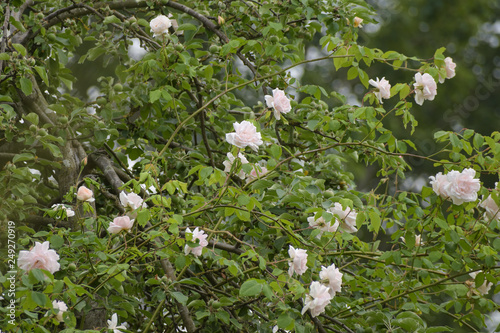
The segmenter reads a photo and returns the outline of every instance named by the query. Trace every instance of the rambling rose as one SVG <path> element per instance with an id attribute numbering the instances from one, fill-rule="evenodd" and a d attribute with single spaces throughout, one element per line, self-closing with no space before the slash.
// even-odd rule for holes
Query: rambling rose
<path id="1" fill-rule="evenodd" d="M 131 193 L 127 194 L 126 192 L 122 191 L 119 196 L 121 204 L 126 208 L 128 208 L 132 210 L 135 210 L 141 207 L 147 207 L 147 206 L 144 202 L 144 201 L 140 196 L 135 193 Z"/>
<path id="2" fill-rule="evenodd" d="M 489 282 L 488 282 L 485 280 L 483 284 L 480 286 L 479 287 L 474 283 L 475 288 L 477 289 L 479 293 L 483 295 L 488 294 L 489 291 L 493 285 L 493 283 Z M 477 272 L 473 272 L 469 273 L 470 276 L 474 279 L 475 279 L 478 273 L 481 272 L 481 271 Z"/>
<path id="3" fill-rule="evenodd" d="M 130 232 L 133 226 L 134 222 L 135 221 L 128 216 L 121 216 L 119 217 L 114 218 L 113 222 L 111 222 L 108 228 L 108 232 L 112 234 L 117 234 L 121 232 L 123 230 Z"/>
<path id="4" fill-rule="evenodd" d="M 491 195 L 489 195 L 485 200 L 483 195 L 483 200 L 479 205 L 479 206 L 485 209 L 484 218 L 488 220 L 500 219 L 500 209 L 496 203 L 493 199 Z M 495 186 L 496 187 L 498 183 L 496 183 Z"/>
<path id="5" fill-rule="evenodd" d="M 269 95 L 265 95 L 266 104 L 270 108 L 274 108 L 274 117 L 279 121 L 281 113 L 285 114 L 291 111 L 290 101 L 282 90 L 278 89 L 273 89 L 273 96 Z"/>
<path id="6" fill-rule="evenodd" d="M 205 231 L 202 230 L 200 231 L 197 226 L 192 232 L 189 228 L 186 229 L 186 233 L 192 233 L 192 237 L 191 242 L 196 243 L 196 240 L 199 240 L 199 246 L 195 247 L 190 247 L 187 243 L 185 246 L 184 251 L 187 256 L 190 252 L 191 253 L 196 256 L 200 256 L 202 253 L 203 248 L 207 246 L 208 244 L 207 237 L 209 236 L 203 232 Z"/>
<path id="7" fill-rule="evenodd" d="M 325 307 L 331 302 L 332 296 L 329 292 L 329 288 L 317 281 L 312 281 L 310 288 L 310 293 L 306 295 L 304 306 L 301 313 L 302 315 L 308 310 L 310 310 L 312 317 L 316 317 L 325 311 Z"/>
<path id="8" fill-rule="evenodd" d="M 77 199 L 83 201 L 92 202 L 96 200 L 93 197 L 93 191 L 89 189 L 85 186 L 80 186 L 77 192 Z"/>
<path id="9" fill-rule="evenodd" d="M 439 82 L 442 83 L 447 79 L 453 78 L 455 75 L 455 71 L 456 65 L 453 61 L 451 57 L 446 57 L 444 61 L 445 61 L 446 76 L 445 78 L 441 77 L 441 74 L 439 77 Z"/>
<path id="10" fill-rule="evenodd" d="M 336 293 L 341 291 L 342 279 L 343 274 L 342 274 L 338 268 L 337 269 L 333 263 L 332 265 L 331 265 L 327 267 L 321 266 L 321 270 L 319 275 L 322 280 L 326 280 L 328 281 L 329 293 L 330 293 L 332 297 L 334 297 Z"/>
<path id="11" fill-rule="evenodd" d="M 52 303 L 52 306 L 54 310 L 57 310 L 57 313 L 55 317 L 59 322 L 63 322 L 63 313 L 67 311 L 68 309 L 67 305 L 63 302 L 54 300 Z"/>
<path id="12" fill-rule="evenodd" d="M 263 143 L 260 132 L 257 132 L 255 125 L 248 121 L 242 121 L 241 123 L 235 122 L 233 125 L 235 132 L 229 133 L 226 134 L 226 141 L 231 144 L 239 148 L 244 148 L 248 146 L 255 151 L 257 151 L 259 146 Z"/>
<path id="13" fill-rule="evenodd" d="M 230 172 L 233 164 L 236 159 L 236 158 L 233 154 L 229 152 L 227 155 L 228 160 L 224 160 L 223 164 L 225 167 L 224 172 Z M 243 154 L 239 153 L 237 158 L 240 160 L 241 164 L 246 164 L 250 163 L 248 161 Z M 244 170 L 240 170 L 237 175 L 240 179 L 244 179 L 245 178 L 245 174 Z"/>
<path id="14" fill-rule="evenodd" d="M 51 209 L 55 211 L 61 210 L 65 210 L 64 211 L 66 215 L 65 217 L 67 218 L 75 216 L 75 212 L 70 208 L 63 204 L 55 204 L 51 206 Z"/>
<path id="15" fill-rule="evenodd" d="M 171 21 L 168 17 L 163 15 L 160 15 L 150 21 L 150 26 L 151 30 L 154 34 L 153 33 L 153 37 L 159 36 L 163 34 L 168 34 L 168 30 L 172 25 Z"/>
<path id="16" fill-rule="evenodd" d="M 379 100 L 380 104 L 384 104 L 383 103 L 382 99 L 388 99 L 392 96 L 390 92 L 391 86 L 388 80 L 385 79 L 385 77 L 379 80 L 378 76 L 375 81 L 372 79 L 369 80 L 369 84 L 375 87 L 375 89 L 374 93 L 378 100 Z"/>
<path id="17" fill-rule="evenodd" d="M 111 320 L 107 320 L 108 325 L 108 329 L 114 330 L 113 331 L 113 333 L 120 333 L 124 332 L 119 329 L 126 329 L 126 327 L 122 325 L 118 326 L 118 320 L 117 315 L 116 313 L 112 315 L 112 319 Z"/>
<path id="18" fill-rule="evenodd" d="M 262 166 L 254 166 L 250 173 L 247 175 L 247 179 L 246 182 L 248 183 L 254 180 L 262 177 L 269 172 L 266 167 Z"/>
<path id="19" fill-rule="evenodd" d="M 415 91 L 415 100 L 417 104 L 422 105 L 425 100 L 433 100 L 437 94 L 437 85 L 433 78 L 430 74 L 426 73 L 422 75 L 421 73 L 415 73 L 415 81 L 414 85 Z"/>
<path id="20" fill-rule="evenodd" d="M 50 242 L 46 241 L 43 243 L 36 242 L 34 247 L 29 251 L 24 250 L 19 252 L 18 261 L 18 267 L 26 271 L 29 271 L 35 268 L 43 269 L 53 273 L 60 269 L 60 264 L 58 263 L 59 257 L 55 250 L 49 249 L 49 243 Z"/>
<path id="21" fill-rule="evenodd" d="M 337 219 L 333 227 L 337 228 L 340 225 L 341 228 L 349 233 L 357 232 L 356 223 L 357 213 L 349 207 L 344 210 L 341 203 L 336 202 L 334 206 L 329 208 L 328 211 L 335 215 L 339 217 L 341 221 Z"/>
<path id="22" fill-rule="evenodd" d="M 302 275 L 307 269 L 307 251 L 303 249 L 297 249 L 293 248 L 290 244 L 288 252 L 291 259 L 293 260 L 289 262 L 289 275 L 292 276 L 294 272 L 298 274 L 298 275 Z"/>

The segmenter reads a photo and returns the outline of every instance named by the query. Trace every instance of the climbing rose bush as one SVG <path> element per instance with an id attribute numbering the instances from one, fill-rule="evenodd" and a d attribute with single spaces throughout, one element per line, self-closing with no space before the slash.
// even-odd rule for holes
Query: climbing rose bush
<path id="1" fill-rule="evenodd" d="M 10 332 L 191 332 L 398 332 L 484 331 L 486 316 L 498 309 L 493 297 L 500 290 L 497 191 L 488 189 L 498 177 L 500 133 L 477 133 L 471 128 L 434 132 L 435 148 L 422 152 L 413 135 L 421 135 L 416 116 L 427 123 L 432 100 L 454 96 L 437 95 L 436 80 L 452 87 L 456 67 L 443 48 L 421 58 L 357 42 L 361 27 L 380 20 L 366 1 L 99 1 L 95 5 L 50 0 L 1 2 L 0 10 L 5 16 L 0 43 L 0 177 L 1 181 L 0 222 L 4 243 L 0 274 L 2 289 L 0 328 Z M 410 186 L 414 178 L 438 173 L 426 186 Z"/>

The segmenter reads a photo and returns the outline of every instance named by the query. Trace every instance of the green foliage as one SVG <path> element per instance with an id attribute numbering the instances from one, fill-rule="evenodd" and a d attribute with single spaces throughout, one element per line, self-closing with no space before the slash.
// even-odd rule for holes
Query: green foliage
<path id="1" fill-rule="evenodd" d="M 430 161 L 442 174 L 471 168 L 482 174 L 496 175 L 500 166 L 500 132 L 484 135 L 469 129 L 459 132 L 437 131 L 433 138 L 445 148 L 424 155 L 410 138 L 400 137 L 386 125 L 390 119 L 412 134 L 419 124 L 413 115 L 414 81 L 393 83 L 386 106 L 371 82 L 374 63 L 389 70 L 429 73 L 436 79 L 445 74 L 445 48 L 419 58 L 359 44 L 355 17 L 374 23 L 377 15 L 365 1 L 293 1 L 95 2 L 46 1 L 33 3 L 25 12 L 4 17 L 14 33 L 2 37 L 0 59 L 0 191 L 0 229 L 9 231 L 15 221 L 16 254 L 46 240 L 59 256 L 60 269 L 52 273 L 39 268 L 11 273 L 7 263 L 1 265 L 0 284 L 6 293 L 10 289 L 9 275 L 15 274 L 15 323 L 10 322 L 6 306 L 13 296 L 3 297 L 1 326 L 14 332 L 98 332 L 115 313 L 129 331 L 156 332 L 177 330 L 271 332 L 277 329 L 308 333 L 328 329 L 365 332 L 438 332 L 454 330 L 430 319 L 433 315 L 446 316 L 473 332 L 485 328 L 485 315 L 497 307 L 483 288 L 498 281 L 499 220 L 490 217 L 478 203 L 489 196 L 499 205 L 498 190 L 481 187 L 482 198 L 455 205 L 426 186 L 417 192 L 406 191 L 399 183 L 410 172 L 409 158 Z M 359 80 L 365 90 L 362 105 L 350 105 L 346 96 L 326 85 L 305 83 L 293 71 L 319 61 L 347 80 Z M 333 264 L 342 271 L 342 287 L 319 316 L 301 312 L 322 269 Z M 253 123 L 263 142 L 256 150 L 230 144 L 227 134 L 236 132 L 235 123 Z M 265 97 L 280 88 L 291 101 L 291 112 L 283 111 L 277 120 Z M 307 250 L 307 270 L 299 276 L 290 267 L 289 247 Z M 161 13 L 175 21 L 168 33 L 154 37 L 149 22 Z M 369 189 L 356 187 L 355 173 L 375 165 L 378 172 Z M 116 217 L 127 214 L 135 221 L 131 229 L 114 234 L 108 230 Z M 80 201 L 75 193 L 82 184 L 93 190 L 95 201 Z M 145 203 L 132 208 L 123 202 L 122 191 L 139 196 Z M 312 44 L 329 52 L 325 57 L 310 58 L 305 49 Z M 60 323 L 51 302 L 58 300 L 69 305 Z M 0 5 L 3 13 L 21 11 L 20 1 Z M 135 41 L 145 49 L 142 57 L 131 57 L 129 49 Z M 75 217 L 65 209 L 51 206 L 59 202 L 73 209 Z M 6 245 L 5 255 L 16 260 Z M 9 235 L 0 240 L 11 245 Z M 206 238 L 194 235 L 202 230 Z"/>

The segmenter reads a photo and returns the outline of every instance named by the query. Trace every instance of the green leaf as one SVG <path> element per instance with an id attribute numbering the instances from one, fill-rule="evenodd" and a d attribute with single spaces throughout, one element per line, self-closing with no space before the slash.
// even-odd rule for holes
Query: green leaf
<path id="1" fill-rule="evenodd" d="M 153 103 L 160 99 L 160 98 L 162 95 L 162 91 L 161 89 L 157 89 L 159 90 L 150 91 L 149 96 L 150 102 Z"/>
<path id="2" fill-rule="evenodd" d="M 18 154 L 13 157 L 12 162 L 15 163 L 24 161 L 33 160 L 34 158 L 33 154 L 29 153 L 20 153 L 22 154 Z"/>
<path id="3" fill-rule="evenodd" d="M 239 295 L 242 296 L 255 296 L 260 294 L 263 288 L 262 284 L 255 279 L 249 279 L 242 284 L 240 288 Z"/>
<path id="4" fill-rule="evenodd" d="M 121 20 L 114 15 L 110 15 L 112 16 L 106 16 L 103 22 L 105 24 L 109 24 L 113 23 L 117 24 L 121 23 Z"/>
<path id="5" fill-rule="evenodd" d="M 21 78 L 20 79 L 20 83 L 21 89 L 24 94 L 24 95 L 29 96 L 32 92 L 32 83 L 30 79 L 23 77 Z"/>
<path id="6" fill-rule="evenodd" d="M 49 299 L 48 298 L 45 294 L 39 292 L 33 291 L 31 293 L 31 297 L 34 302 L 38 305 L 42 307 L 45 307 Z"/>
<path id="7" fill-rule="evenodd" d="M 381 225 L 380 215 L 373 211 L 370 211 L 368 214 L 370 218 L 371 224 L 375 233 L 378 233 L 379 230 Z"/>
<path id="8" fill-rule="evenodd" d="M 283 313 L 278 317 L 277 322 L 277 324 L 279 328 L 283 329 L 287 329 L 290 324 L 295 320 L 289 316 L 289 313 Z"/>
<path id="9" fill-rule="evenodd" d="M 41 78 L 46 85 L 49 85 L 49 80 L 47 74 L 47 72 L 45 68 L 40 66 L 35 66 L 34 68 Z"/>
<path id="10" fill-rule="evenodd" d="M 20 44 L 12 44 L 12 45 L 16 51 L 18 51 L 22 56 L 26 56 L 27 54 L 27 52 L 24 46 Z"/>
<path id="11" fill-rule="evenodd" d="M 186 305 L 188 299 L 189 298 L 180 292 L 171 292 L 171 294 L 177 301 L 183 305 Z"/>
<path id="12" fill-rule="evenodd" d="M 4 52 L 5 53 L 0 53 L 0 60 L 4 61 L 8 61 L 10 58 L 9 54 Z"/>

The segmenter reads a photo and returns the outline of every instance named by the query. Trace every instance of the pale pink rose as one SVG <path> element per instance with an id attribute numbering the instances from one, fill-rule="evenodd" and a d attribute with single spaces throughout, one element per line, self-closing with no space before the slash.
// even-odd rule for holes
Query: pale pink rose
<path id="1" fill-rule="evenodd" d="M 361 28 L 362 26 L 363 19 L 358 17 L 355 17 L 353 21 L 354 21 L 353 25 L 356 29 L 357 27 Z"/>
<path id="2" fill-rule="evenodd" d="M 337 269 L 333 263 L 332 265 L 331 265 L 327 267 L 321 266 L 321 270 L 319 275 L 322 280 L 326 280 L 328 281 L 329 293 L 330 293 L 332 297 L 334 297 L 336 293 L 341 291 L 342 279 L 343 274 L 342 274 L 338 268 Z"/>
<path id="3" fill-rule="evenodd" d="M 226 141 L 231 144 L 239 148 L 244 148 L 248 146 L 255 151 L 257 151 L 259 146 L 263 143 L 260 132 L 257 132 L 255 125 L 248 121 L 243 121 L 240 123 L 236 122 L 232 124 L 236 132 L 228 133 L 226 135 Z"/>
<path id="4" fill-rule="evenodd" d="M 111 222 L 107 230 L 111 234 L 117 234 L 121 232 L 123 230 L 130 232 L 133 226 L 134 222 L 135 221 L 128 216 L 120 216 L 115 218 L 114 218 L 113 222 Z"/>
<path id="5" fill-rule="evenodd" d="M 426 73 L 422 75 L 421 73 L 415 73 L 415 81 L 414 85 L 415 91 L 415 100 L 417 104 L 422 105 L 425 100 L 433 100 L 437 94 L 437 85 L 433 78 L 430 74 Z"/>
<path id="6" fill-rule="evenodd" d="M 236 158 L 233 154 L 229 152 L 227 155 L 228 160 L 224 160 L 223 164 L 225 167 L 224 172 L 230 172 L 233 164 L 236 159 Z M 243 164 L 248 164 L 249 162 L 248 161 L 242 153 L 238 153 L 238 158 L 243 166 Z M 246 175 L 244 171 L 240 170 L 237 175 L 240 179 L 244 179 Z"/>
<path id="7" fill-rule="evenodd" d="M 113 330 L 113 333 L 121 333 L 124 332 L 119 329 L 128 329 L 123 325 L 118 326 L 118 320 L 117 315 L 116 313 L 112 315 L 112 319 L 111 320 L 107 320 L 108 325 L 108 329 Z"/>
<path id="8" fill-rule="evenodd" d="M 122 191 L 119 196 L 121 204 L 126 208 L 128 208 L 132 210 L 135 210 L 141 207 L 147 207 L 147 206 L 144 202 L 144 201 L 140 196 L 135 193 L 131 193 L 127 194 L 126 192 Z"/>
<path id="9" fill-rule="evenodd" d="M 455 72 L 456 65 L 453 61 L 451 57 L 446 57 L 444 61 L 445 61 L 446 77 L 446 78 L 441 77 L 441 74 L 439 77 L 439 82 L 442 83 L 446 80 L 444 79 L 449 79 L 454 77 L 456 73 Z"/>
<path id="10" fill-rule="evenodd" d="M 488 282 L 485 280 L 483 284 L 480 286 L 479 287 L 474 283 L 475 288 L 477 289 L 479 293 L 483 295 L 488 294 L 489 291 L 493 285 L 493 283 L 489 282 Z M 470 276 L 474 279 L 475 279 L 478 273 L 481 272 L 481 271 L 477 272 L 473 272 L 469 273 Z"/>
<path id="11" fill-rule="evenodd" d="M 379 100 L 380 104 L 384 104 L 383 103 L 382 99 L 388 99 L 392 96 L 390 92 L 391 86 L 388 80 L 386 80 L 384 76 L 382 79 L 376 78 L 376 82 L 372 79 L 369 80 L 369 84 L 375 87 L 374 93 L 378 100 Z"/>
<path id="12" fill-rule="evenodd" d="M 291 106 L 290 101 L 282 90 L 278 89 L 273 89 L 273 96 L 265 95 L 266 104 L 270 108 L 274 108 L 274 117 L 279 121 L 281 113 L 285 114 L 291 111 Z"/>
<path id="13" fill-rule="evenodd" d="M 298 249 L 292 248 L 294 247 L 290 245 L 288 252 L 291 259 L 293 260 L 289 262 L 289 275 L 292 276 L 294 272 L 298 274 L 298 275 L 302 275 L 307 269 L 307 251 L 303 249 Z"/>
<path id="14" fill-rule="evenodd" d="M 83 201 L 92 202 L 96 199 L 93 198 L 93 191 L 89 189 L 85 186 L 80 186 L 77 192 L 77 199 Z"/>
<path id="15" fill-rule="evenodd" d="M 430 185 L 431 183 L 433 189 L 436 194 L 446 199 L 449 197 L 448 192 L 447 194 L 447 189 L 449 185 L 448 177 L 440 172 L 434 176 L 430 176 Z"/>
<path id="16" fill-rule="evenodd" d="M 311 216 L 307 218 L 310 227 L 318 229 L 321 231 L 318 235 L 317 237 L 320 238 L 323 232 L 336 232 L 339 224 L 337 222 L 333 225 L 331 224 L 331 220 L 330 222 L 326 222 L 324 218 L 321 216 L 317 219 L 315 219 L 315 216 Z"/>
<path id="17" fill-rule="evenodd" d="M 65 214 L 65 217 L 63 214 L 62 218 L 66 217 L 67 218 L 75 216 L 75 212 L 69 207 L 63 204 L 55 204 L 51 206 L 51 209 L 55 211 L 62 210 L 64 210 Z"/>
<path id="18" fill-rule="evenodd" d="M 18 267 L 26 271 L 29 271 L 35 268 L 43 269 L 53 273 L 60 269 L 60 264 L 58 263 L 59 255 L 53 250 L 49 248 L 50 242 L 46 241 L 43 243 L 36 242 L 34 247 L 29 251 L 20 251 L 18 258 Z"/>
<path id="19" fill-rule="evenodd" d="M 186 233 L 192 233 L 192 236 L 191 242 L 196 243 L 196 240 L 199 240 L 199 246 L 195 247 L 190 247 L 190 246 L 186 244 L 184 250 L 184 251 L 187 256 L 190 252 L 191 253 L 196 256 L 200 256 L 202 253 L 203 248 L 207 246 L 208 244 L 207 237 L 209 236 L 202 230 L 200 231 L 197 226 L 192 232 L 189 228 L 186 229 Z"/>
<path id="20" fill-rule="evenodd" d="M 342 205 L 338 202 L 334 204 L 334 206 L 329 208 L 328 211 L 335 215 L 339 217 L 340 221 L 336 218 L 336 223 L 332 226 L 336 228 L 340 225 L 341 228 L 349 233 L 357 232 L 356 223 L 357 213 L 349 207 L 343 209 Z"/>
<path id="21" fill-rule="evenodd" d="M 267 174 L 269 172 L 266 167 L 262 166 L 254 166 L 250 173 L 247 176 L 247 178 L 246 182 L 248 183 L 252 181 L 260 178 Z"/>
<path id="22" fill-rule="evenodd" d="M 52 303 L 52 306 L 54 310 L 57 310 L 56 318 L 59 322 L 63 322 L 63 313 L 67 311 L 68 309 L 67 305 L 63 302 L 54 300 Z"/>
<path id="23" fill-rule="evenodd" d="M 171 20 L 167 17 L 163 15 L 160 15 L 150 21 L 150 26 L 151 30 L 154 34 L 153 33 L 153 37 L 159 36 L 163 34 L 168 34 L 168 30 L 172 25 Z"/>
<path id="24" fill-rule="evenodd" d="M 326 306 L 329 304 L 332 299 L 332 297 L 329 292 L 329 288 L 317 281 L 312 281 L 310 288 L 310 293 L 306 297 L 304 303 L 304 307 L 301 312 L 302 316 L 307 310 L 310 310 L 312 317 L 316 317 L 325 311 Z"/>
<path id="25" fill-rule="evenodd" d="M 469 168 L 462 171 L 463 172 L 454 171 L 450 171 L 447 176 L 449 183 L 446 188 L 446 192 L 455 205 L 459 205 L 465 202 L 472 202 L 476 201 L 478 197 L 477 194 L 481 187 L 479 179 L 474 179 L 476 172 L 474 169 Z"/>
<path id="26" fill-rule="evenodd" d="M 483 200 L 479 205 L 479 206 L 485 209 L 484 218 L 488 220 L 500 219 L 500 209 L 496 203 L 491 196 L 490 194 L 485 200 L 483 195 Z"/>

